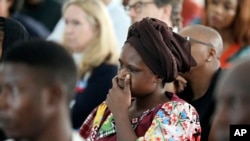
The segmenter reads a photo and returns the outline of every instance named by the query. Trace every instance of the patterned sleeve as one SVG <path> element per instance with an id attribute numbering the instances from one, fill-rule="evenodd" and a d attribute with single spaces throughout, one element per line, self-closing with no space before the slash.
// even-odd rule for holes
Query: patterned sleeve
<path id="1" fill-rule="evenodd" d="M 171 102 L 165 103 L 158 111 L 153 120 L 149 128 L 146 132 L 144 136 L 137 139 L 137 141 L 200 141 L 200 136 L 201 130 L 198 113 L 196 111 L 191 105 L 185 102 L 181 102 L 173 101 Z"/>

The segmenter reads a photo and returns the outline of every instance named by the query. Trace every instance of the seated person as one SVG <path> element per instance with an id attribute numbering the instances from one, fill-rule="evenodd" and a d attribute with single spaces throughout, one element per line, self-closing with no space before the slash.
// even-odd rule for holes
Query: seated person
<path id="1" fill-rule="evenodd" d="M 168 27 L 165 23 L 159 20 L 151 18 L 144 18 L 142 21 L 134 23 L 129 30 L 127 40 L 124 45 L 119 59 L 120 67 L 117 74 L 112 80 L 113 87 L 109 91 L 106 100 L 96 108 L 92 112 L 85 121 L 80 129 L 80 133 L 83 138 L 87 140 L 116 141 L 115 140 L 123 141 L 148 140 L 182 140 L 199 141 L 201 131 L 197 112 L 191 105 L 179 98 L 174 94 L 166 92 L 163 86 L 167 82 L 172 82 L 177 76 L 179 72 L 184 72 L 189 71 L 192 66 L 197 65 L 191 55 L 189 42 L 176 33 L 172 32 L 172 28 Z"/>
<path id="2" fill-rule="evenodd" d="M 13 44 L 20 41 L 28 40 L 29 36 L 25 28 L 18 22 L 12 19 L 8 18 L 0 17 L 0 60 L 1 58 L 5 52 L 6 48 Z M 6 138 L 1 129 L 0 130 L 0 139 L 1 141 L 5 139 Z"/>
<path id="3" fill-rule="evenodd" d="M 84 121 L 94 108 L 104 101 L 109 90 L 112 86 L 112 78 L 116 75 L 117 71 L 118 60 L 119 52 L 116 38 L 113 29 L 112 24 L 105 6 L 101 1 L 95 0 L 73 0 L 66 2 L 63 11 L 63 16 L 65 20 L 66 25 L 64 35 L 64 44 L 65 48 L 71 52 L 77 66 L 79 75 L 79 80 L 76 87 L 76 94 L 75 101 L 72 105 L 72 112 L 71 117 L 74 129 L 78 130 L 81 126 Z"/>
<path id="4" fill-rule="evenodd" d="M 229 141 L 230 139 L 229 127 L 233 124 L 236 125 L 250 125 L 250 113 L 249 106 L 250 97 L 249 93 L 250 89 L 249 85 L 250 81 L 250 77 L 249 73 L 250 69 L 250 61 L 248 57 L 247 59 L 236 62 L 233 67 L 226 71 L 222 76 L 216 89 L 215 96 L 217 103 L 216 112 L 215 110 L 214 119 L 209 137 L 209 141 Z"/>
<path id="5" fill-rule="evenodd" d="M 1 89 L 0 94 L 0 128 L 2 128 L 6 135 L 16 141 L 81 141 L 80 136 L 76 136 L 79 134 L 73 133 L 71 126 L 69 104 L 74 96 L 74 90 L 77 78 L 77 70 L 71 55 L 62 47 L 51 42 L 39 41 L 30 41 L 21 44 L 17 44 L 6 51 L 2 59 L 0 66 L 0 85 Z"/>
<path id="6" fill-rule="evenodd" d="M 192 25 L 184 28 L 178 33 L 190 41 L 191 47 L 191 53 L 194 59 L 196 60 L 197 64 L 196 66 L 191 68 L 191 71 L 181 74 L 182 77 L 187 81 L 186 86 L 182 92 L 178 93 L 178 96 L 194 106 L 198 113 L 202 130 L 201 141 L 207 141 L 212 121 L 212 116 L 215 108 L 215 103 L 213 95 L 216 84 L 218 80 L 218 76 L 222 71 L 220 67 L 220 58 L 223 48 L 223 44 L 222 39 L 219 33 L 215 30 L 210 27 L 199 25 Z M 179 84 L 178 82 L 174 84 Z"/>

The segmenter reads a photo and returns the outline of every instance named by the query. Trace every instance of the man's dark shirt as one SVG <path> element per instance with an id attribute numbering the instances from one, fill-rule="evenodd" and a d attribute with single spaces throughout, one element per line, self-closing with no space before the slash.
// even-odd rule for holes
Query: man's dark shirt
<path id="1" fill-rule="evenodd" d="M 201 137 L 201 141 L 207 141 L 208 139 L 209 134 L 212 122 L 212 116 L 214 112 L 215 108 L 215 105 L 214 92 L 219 74 L 221 73 L 221 69 L 219 69 L 214 75 L 212 79 L 209 87 L 207 91 L 204 96 L 200 97 L 199 99 L 193 100 L 193 92 L 190 86 L 190 85 L 187 84 L 187 86 L 184 91 L 177 95 L 189 103 L 194 106 L 198 113 L 199 114 L 200 122 L 202 130 Z"/>

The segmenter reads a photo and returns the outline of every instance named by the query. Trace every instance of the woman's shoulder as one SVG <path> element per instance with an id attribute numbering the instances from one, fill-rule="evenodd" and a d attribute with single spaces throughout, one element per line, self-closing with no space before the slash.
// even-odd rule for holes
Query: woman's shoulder
<path id="1" fill-rule="evenodd" d="M 115 71 L 117 73 L 118 66 L 113 64 L 103 63 L 93 69 L 93 71 L 102 71 L 100 72 L 105 71 Z"/>
<path id="2" fill-rule="evenodd" d="M 247 57 L 250 57 L 250 45 L 245 45 L 241 47 L 238 51 L 238 52 L 233 55 L 233 56 L 228 60 L 233 61 Z"/>
<path id="3" fill-rule="evenodd" d="M 196 118 L 198 118 L 198 113 L 194 107 L 192 105 L 176 96 L 174 96 L 173 100 L 167 102 L 162 105 L 161 108 L 164 112 L 168 112 L 169 115 L 184 115 Z"/>

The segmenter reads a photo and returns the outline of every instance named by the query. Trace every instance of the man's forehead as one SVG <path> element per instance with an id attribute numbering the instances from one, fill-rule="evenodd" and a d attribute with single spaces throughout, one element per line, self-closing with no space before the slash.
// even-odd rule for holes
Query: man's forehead
<path id="1" fill-rule="evenodd" d="M 28 65 L 21 63 L 0 63 L 0 72 L 3 73 L 20 73 L 18 72 L 23 73 L 30 73 L 31 71 L 31 67 L 28 66 Z"/>

